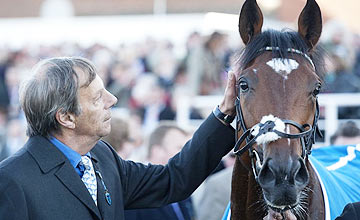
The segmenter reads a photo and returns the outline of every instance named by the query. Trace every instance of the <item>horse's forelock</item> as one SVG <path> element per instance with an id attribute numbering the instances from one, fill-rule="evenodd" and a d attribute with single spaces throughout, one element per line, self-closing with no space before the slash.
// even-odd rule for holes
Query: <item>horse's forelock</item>
<path id="1" fill-rule="evenodd" d="M 288 49 L 290 48 L 298 50 L 305 54 L 310 56 L 314 64 L 316 69 L 316 73 L 320 78 L 323 81 L 325 71 L 324 64 L 323 55 L 324 53 L 321 47 L 319 46 L 312 50 L 310 54 L 308 52 L 308 46 L 302 38 L 297 32 L 284 30 L 285 31 L 267 30 L 258 35 L 244 48 L 236 54 L 237 58 L 237 62 L 235 64 L 235 71 L 240 72 L 249 66 L 253 62 L 255 58 L 265 52 L 260 50 L 266 47 L 276 47 L 280 50 L 272 50 L 273 57 L 283 58 L 287 58 L 289 54 Z"/>

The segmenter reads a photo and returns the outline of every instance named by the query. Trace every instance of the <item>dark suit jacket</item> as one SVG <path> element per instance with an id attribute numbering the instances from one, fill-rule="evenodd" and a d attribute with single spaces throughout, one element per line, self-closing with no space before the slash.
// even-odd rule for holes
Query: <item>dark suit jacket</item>
<path id="1" fill-rule="evenodd" d="M 7 146 L 4 142 L 4 144 L 0 142 L 0 162 L 5 159 L 9 156 L 9 151 Z"/>
<path id="2" fill-rule="evenodd" d="M 122 160 L 111 147 L 100 140 L 91 151 L 94 166 L 96 170 L 100 171 L 106 186 L 111 194 L 112 204 L 108 205 L 105 200 L 104 190 L 98 177 L 98 206 L 96 206 L 82 181 L 66 157 L 44 137 L 38 136 L 31 137 L 22 149 L 13 156 L 0 163 L 0 220 L 88 220 L 92 219 L 119 220 L 124 219 L 124 209 L 130 209 L 158 207 L 187 198 L 213 170 L 224 155 L 230 151 L 234 144 L 234 130 L 224 125 L 211 114 L 195 133 L 192 139 L 184 147 L 181 152 L 173 157 L 166 166 L 156 165 L 146 165 Z"/>
<path id="3" fill-rule="evenodd" d="M 339 217 L 336 218 L 336 220 L 360 220 L 360 202 L 355 202 L 357 203 L 350 203 L 346 205 L 342 213 Z"/>
<path id="4" fill-rule="evenodd" d="M 128 220 L 179 220 L 171 204 L 158 208 L 144 209 L 125 210 L 125 219 Z M 179 207 L 184 218 L 184 220 L 189 220 L 193 219 L 193 212 L 191 200 L 189 197 L 188 199 L 178 202 Z"/>

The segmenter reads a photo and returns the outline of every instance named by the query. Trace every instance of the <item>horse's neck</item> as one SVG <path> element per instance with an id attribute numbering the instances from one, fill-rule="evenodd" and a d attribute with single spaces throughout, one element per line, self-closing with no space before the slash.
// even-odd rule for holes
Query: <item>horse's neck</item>
<path id="1" fill-rule="evenodd" d="M 245 216 L 246 210 L 247 191 L 249 179 L 248 178 L 248 174 L 247 170 L 243 167 L 237 156 L 236 158 L 233 170 L 231 189 L 231 219 L 234 220 L 238 219 L 242 216 Z"/>
<path id="2" fill-rule="evenodd" d="M 256 182 L 252 173 L 253 172 L 249 172 L 248 168 L 245 168 L 238 157 L 237 157 L 235 162 L 232 179 L 231 206 L 231 220 L 248 220 L 261 219 L 260 216 L 265 216 L 266 214 L 264 209 L 264 205 L 262 201 L 262 196 L 260 186 Z"/>
<path id="3" fill-rule="evenodd" d="M 266 209 L 263 202 L 262 193 L 260 187 L 256 182 L 252 173 L 248 169 L 244 167 L 237 156 L 235 163 L 233 173 L 232 181 L 231 204 L 231 220 L 247 220 L 262 219 L 267 213 Z M 310 176 L 310 180 L 308 185 L 309 189 L 307 190 L 308 196 L 306 204 L 308 204 L 307 208 L 308 220 L 325 220 L 325 214 L 324 201 L 320 182 L 312 166 L 307 161 L 307 166 Z"/>

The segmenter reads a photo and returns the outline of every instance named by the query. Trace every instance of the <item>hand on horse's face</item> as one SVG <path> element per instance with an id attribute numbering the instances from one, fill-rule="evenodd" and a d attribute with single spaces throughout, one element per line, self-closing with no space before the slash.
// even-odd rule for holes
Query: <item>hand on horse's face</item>
<path id="1" fill-rule="evenodd" d="M 225 92 L 224 97 L 219 107 L 222 113 L 229 115 L 235 115 L 235 109 L 236 89 L 236 79 L 235 74 L 233 71 L 229 71 L 228 73 L 228 77 Z"/>

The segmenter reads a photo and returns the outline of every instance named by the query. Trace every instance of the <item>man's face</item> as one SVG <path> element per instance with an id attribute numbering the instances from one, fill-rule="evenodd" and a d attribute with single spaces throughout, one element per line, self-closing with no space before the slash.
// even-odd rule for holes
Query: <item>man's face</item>
<path id="1" fill-rule="evenodd" d="M 78 95 L 81 112 L 79 116 L 76 116 L 75 123 L 75 131 L 79 137 L 88 137 L 98 139 L 105 136 L 109 134 L 111 129 L 111 114 L 110 109 L 117 101 L 116 97 L 107 91 L 104 87 L 103 82 L 97 74 L 95 79 L 91 82 L 89 86 L 83 86 L 87 79 L 88 75 L 81 70 L 77 68 L 75 69 L 79 76 L 79 84 L 80 86 Z"/>

